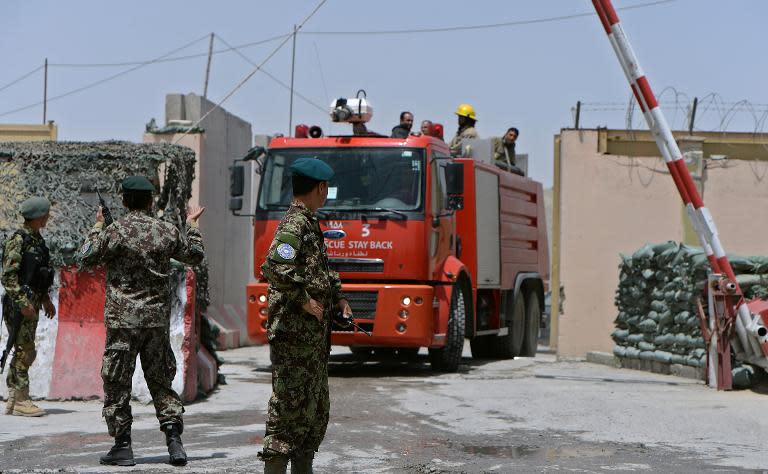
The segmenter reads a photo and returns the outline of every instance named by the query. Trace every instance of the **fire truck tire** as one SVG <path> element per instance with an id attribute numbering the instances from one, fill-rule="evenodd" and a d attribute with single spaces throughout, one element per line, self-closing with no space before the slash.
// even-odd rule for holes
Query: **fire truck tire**
<path id="1" fill-rule="evenodd" d="M 429 356 L 432 369 L 439 372 L 453 372 L 457 371 L 462 355 L 464 343 L 466 312 L 466 304 L 462 287 L 454 284 L 452 293 L 445 347 L 434 349 L 429 349 Z"/>
<path id="2" fill-rule="evenodd" d="M 526 357 L 535 357 L 537 351 L 541 318 L 541 307 L 538 295 L 535 291 L 531 291 L 528 295 L 526 302 L 525 329 L 525 336 L 522 349 L 520 355 Z"/>
<path id="3" fill-rule="evenodd" d="M 525 327 L 525 300 L 522 292 L 518 292 L 513 298 L 508 298 L 505 310 L 503 315 L 505 319 L 508 330 L 508 334 L 504 336 L 500 336 L 496 338 L 495 356 L 501 359 L 509 359 L 514 357 L 520 355 L 524 343 Z"/>

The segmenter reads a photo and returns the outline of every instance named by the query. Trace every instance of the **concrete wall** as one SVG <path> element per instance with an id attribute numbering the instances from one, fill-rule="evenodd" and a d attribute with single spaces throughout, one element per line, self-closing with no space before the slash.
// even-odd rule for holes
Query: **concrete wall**
<path id="1" fill-rule="evenodd" d="M 613 343 L 609 336 L 613 329 L 613 321 L 617 313 L 614 304 L 614 293 L 618 284 L 619 253 L 633 252 L 645 243 L 680 239 L 682 235 L 681 204 L 671 178 L 661 173 L 666 170 L 663 160 L 655 157 L 639 158 L 601 155 L 597 153 L 597 134 L 593 131 L 568 131 L 561 132 L 560 255 L 560 279 L 565 291 L 564 311 L 559 320 L 558 355 L 568 357 L 582 357 L 589 351 L 612 351 Z"/>
<path id="2" fill-rule="evenodd" d="M 58 126 L 52 121 L 47 122 L 49 123 L 43 125 L 33 124 L 0 124 L 0 142 L 15 141 L 57 141 Z"/>
<path id="3" fill-rule="evenodd" d="M 235 331 L 240 333 L 233 338 L 239 345 L 250 344 L 246 329 L 245 286 L 252 277 L 253 259 L 252 255 L 253 241 L 251 219 L 246 217 L 236 217 L 228 210 L 229 194 L 229 168 L 234 160 L 243 156 L 251 146 L 252 133 L 250 124 L 219 107 L 203 120 L 200 126 L 204 131 L 202 138 L 195 138 L 195 134 L 185 136 L 180 144 L 185 144 L 195 149 L 198 159 L 192 202 L 206 207 L 206 212 L 201 222 L 210 274 L 209 284 L 211 304 L 206 315 L 224 331 Z M 214 103 L 194 94 L 168 94 L 166 98 L 166 122 L 173 120 L 188 120 L 194 122 L 214 107 Z M 145 134 L 145 141 L 175 141 L 178 135 Z"/>
<path id="4" fill-rule="evenodd" d="M 558 355 L 565 357 L 583 357 L 589 351 L 611 351 L 614 342 L 609 338 L 617 312 L 614 304 L 614 293 L 618 284 L 619 253 L 632 253 L 648 242 L 657 243 L 669 240 L 684 241 L 687 221 L 679 195 L 662 159 L 655 156 L 637 156 L 654 153 L 651 136 L 637 136 L 637 141 L 627 140 L 624 131 L 603 131 L 603 143 L 598 130 L 563 130 L 560 135 L 559 162 L 560 186 L 555 185 L 553 206 L 559 211 L 559 235 L 553 235 L 553 242 L 559 237 L 559 253 L 553 256 L 553 270 L 559 262 L 559 279 L 565 290 L 565 300 L 558 331 Z M 768 137 L 745 138 L 742 133 L 708 135 L 703 138 L 705 167 L 699 185 L 705 202 L 713 214 L 724 246 L 729 254 L 752 255 L 768 255 L 765 237 L 768 233 L 768 221 L 765 210 L 768 199 L 768 152 L 761 141 Z M 709 156 L 731 150 L 727 160 L 710 160 Z M 633 156 L 619 154 L 624 149 Z M 611 143 L 613 136 L 622 137 Z"/>

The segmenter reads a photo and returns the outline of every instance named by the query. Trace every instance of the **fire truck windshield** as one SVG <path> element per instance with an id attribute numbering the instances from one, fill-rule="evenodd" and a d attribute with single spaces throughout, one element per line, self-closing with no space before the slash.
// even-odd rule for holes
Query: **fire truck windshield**
<path id="1" fill-rule="evenodd" d="M 323 210 L 334 212 L 385 212 L 396 215 L 404 215 L 403 211 L 419 212 L 423 207 L 424 170 L 424 150 L 396 148 L 334 148 L 330 149 L 270 149 L 264 166 L 258 202 L 260 210 L 282 210 L 287 208 L 292 199 L 292 188 L 289 168 L 294 160 L 304 157 L 316 158 L 325 161 L 334 169 L 335 175 L 329 184 L 328 200 Z"/>

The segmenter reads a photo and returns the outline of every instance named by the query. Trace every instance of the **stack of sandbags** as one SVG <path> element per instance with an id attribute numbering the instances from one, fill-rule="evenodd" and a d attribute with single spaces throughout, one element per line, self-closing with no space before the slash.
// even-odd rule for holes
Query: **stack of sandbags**
<path id="1" fill-rule="evenodd" d="M 706 311 L 706 300 L 703 295 L 703 289 L 706 282 L 709 265 L 703 250 L 669 241 L 665 243 L 655 245 L 647 244 L 630 256 L 621 255 L 620 280 L 615 299 L 619 313 L 615 321 L 616 329 L 611 335 L 615 342 L 614 355 L 623 359 L 636 359 L 697 367 L 706 367 L 706 346 L 701 334 L 696 302 L 697 297 L 701 299 Z M 747 299 L 768 296 L 768 257 L 732 257 L 728 256 Z"/>

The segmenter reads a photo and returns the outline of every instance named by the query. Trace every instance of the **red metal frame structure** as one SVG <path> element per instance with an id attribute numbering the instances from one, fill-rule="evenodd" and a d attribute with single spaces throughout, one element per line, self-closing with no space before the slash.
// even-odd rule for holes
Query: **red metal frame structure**
<path id="1" fill-rule="evenodd" d="M 667 122 L 654 95 L 648 80 L 644 73 L 621 25 L 617 14 L 610 0 L 591 0 L 638 103 L 684 203 L 689 217 L 709 260 L 713 273 L 722 274 L 733 291 L 728 294 L 728 303 L 736 295 L 742 294 L 730 263 L 718 236 L 718 232 L 711 214 L 705 206 L 692 178 Z M 748 303 L 740 296 L 736 303 L 736 312 L 725 310 L 726 317 L 732 324 L 718 324 L 715 328 L 721 333 L 712 335 L 711 341 L 723 341 L 719 344 L 710 344 L 710 365 L 730 357 L 730 343 L 734 346 L 737 356 L 742 360 L 768 368 L 768 329 L 768 312 L 763 312 L 756 302 Z M 731 374 L 716 367 L 717 387 L 721 389 L 730 389 L 732 385 Z M 717 291 L 716 297 L 725 297 L 726 293 Z M 731 338 L 734 327 L 737 338 Z M 717 351 L 717 357 L 713 357 L 713 351 Z"/>

